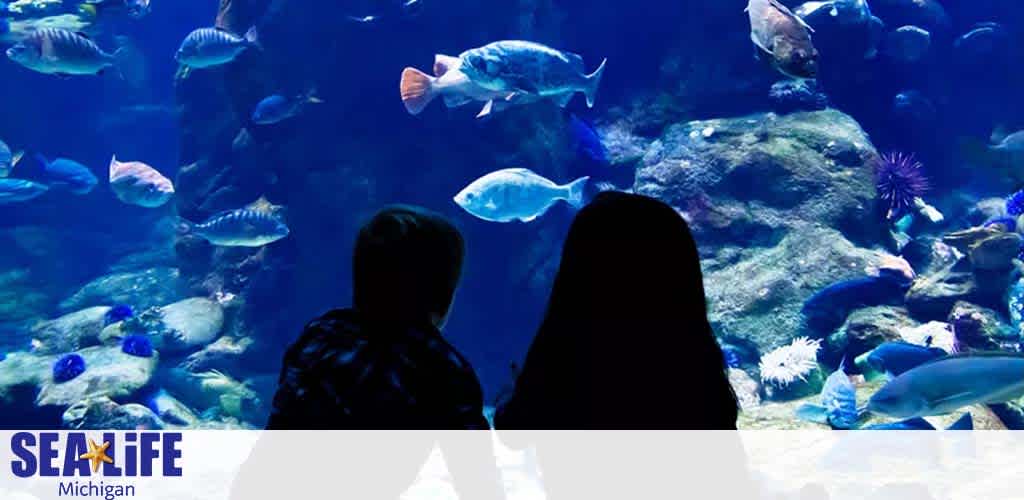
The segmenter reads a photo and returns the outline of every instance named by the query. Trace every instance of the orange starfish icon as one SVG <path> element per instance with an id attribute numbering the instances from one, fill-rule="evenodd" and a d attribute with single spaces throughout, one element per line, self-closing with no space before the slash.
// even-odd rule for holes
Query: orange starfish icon
<path id="1" fill-rule="evenodd" d="M 88 441 L 89 452 L 82 455 L 78 458 L 90 460 L 93 474 L 97 472 L 101 462 L 113 464 L 115 462 L 106 454 L 106 450 L 109 448 L 110 442 L 104 442 L 101 447 L 95 443 L 91 438 Z"/>

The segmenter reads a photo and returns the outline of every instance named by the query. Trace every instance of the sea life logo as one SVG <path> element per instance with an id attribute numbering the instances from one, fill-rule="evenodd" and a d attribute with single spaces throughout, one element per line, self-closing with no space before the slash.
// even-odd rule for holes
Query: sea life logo
<path id="1" fill-rule="evenodd" d="M 149 432 L 103 433 L 100 438 L 81 432 L 60 433 L 54 432 L 18 432 L 12 436 L 10 446 L 15 459 L 10 462 L 11 472 L 18 478 L 44 477 L 63 478 L 58 484 L 57 496 L 102 498 L 106 500 L 136 496 L 136 486 L 122 480 L 115 483 L 108 481 L 113 478 L 157 477 L 180 477 L 184 474 L 180 464 L 182 433 Z M 94 479 L 101 476 L 104 480 Z"/>

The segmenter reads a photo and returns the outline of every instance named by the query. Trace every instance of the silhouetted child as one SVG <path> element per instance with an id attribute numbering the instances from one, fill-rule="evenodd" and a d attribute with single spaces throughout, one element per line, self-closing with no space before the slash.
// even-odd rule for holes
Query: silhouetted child
<path id="1" fill-rule="evenodd" d="M 398 207 L 382 210 L 359 233 L 353 257 L 354 308 L 331 311 L 310 323 L 296 342 L 287 350 L 268 429 L 488 429 L 483 413 L 482 389 L 475 373 L 464 357 L 439 334 L 460 279 L 464 250 L 463 238 L 455 227 L 439 216 L 414 207 Z"/>

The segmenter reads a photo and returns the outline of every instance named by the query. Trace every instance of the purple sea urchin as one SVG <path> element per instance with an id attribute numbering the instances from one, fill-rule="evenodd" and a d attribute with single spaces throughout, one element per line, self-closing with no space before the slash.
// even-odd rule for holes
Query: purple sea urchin
<path id="1" fill-rule="evenodd" d="M 84 358 L 80 355 L 76 353 L 71 353 L 63 356 L 55 362 L 52 371 L 53 380 L 58 383 L 63 383 L 72 380 L 86 371 L 86 364 Z"/>
<path id="2" fill-rule="evenodd" d="M 876 187 L 879 199 L 887 206 L 887 218 L 891 219 L 901 216 L 910 210 L 915 204 L 915 199 L 923 195 L 929 188 L 929 183 L 927 178 L 924 174 L 923 164 L 916 160 L 914 156 L 896 152 L 883 155 L 876 161 L 874 170 Z"/>
<path id="3" fill-rule="evenodd" d="M 122 352 L 134 356 L 148 358 L 153 356 L 154 352 L 153 346 L 151 341 L 146 335 L 127 335 L 122 342 Z"/>
<path id="4" fill-rule="evenodd" d="M 1005 204 L 1007 213 L 1012 216 L 1019 216 L 1024 214 L 1024 190 L 1021 190 L 1007 197 Z"/>

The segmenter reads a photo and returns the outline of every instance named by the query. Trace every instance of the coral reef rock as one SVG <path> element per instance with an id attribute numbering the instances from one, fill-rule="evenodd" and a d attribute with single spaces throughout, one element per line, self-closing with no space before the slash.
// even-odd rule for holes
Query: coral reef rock
<path id="1" fill-rule="evenodd" d="M 91 281 L 70 297 L 59 304 L 62 311 L 69 311 L 97 305 L 126 304 L 138 310 L 161 305 L 180 300 L 183 295 L 183 285 L 179 279 L 179 272 L 176 268 L 160 267 L 137 272 L 117 273 L 104 276 Z"/>
<path id="2" fill-rule="evenodd" d="M 885 342 L 901 340 L 900 329 L 917 326 L 917 322 L 911 318 L 907 310 L 901 307 L 880 306 L 856 310 L 851 313 L 843 326 L 827 338 L 822 354 L 822 361 L 837 367 L 845 354 L 848 366 L 852 366 L 851 360 Z"/>
<path id="3" fill-rule="evenodd" d="M 83 374 L 67 382 L 55 383 L 48 371 L 55 357 L 37 357 L 38 362 L 43 366 L 34 368 L 47 370 L 47 374 L 41 385 L 36 404 L 40 406 L 70 406 L 88 397 L 107 396 L 114 399 L 128 397 L 149 383 L 156 369 L 158 362 L 158 356 L 147 358 L 133 356 L 122 352 L 119 346 L 87 347 L 77 352 L 86 360 L 86 370 Z"/>
<path id="4" fill-rule="evenodd" d="M 66 410 L 62 417 L 63 427 L 69 429 L 98 429 L 121 430 L 164 430 L 164 424 L 159 417 L 146 407 L 135 403 L 121 405 L 104 396 L 83 400 L 73 405 Z"/>
<path id="5" fill-rule="evenodd" d="M 112 308 L 104 306 L 95 306 L 65 315 L 59 318 L 36 325 L 31 332 L 32 338 L 38 341 L 35 351 L 40 354 L 58 354 L 73 351 L 99 343 L 101 333 L 104 328 L 105 315 Z"/>
<path id="6" fill-rule="evenodd" d="M 160 309 L 166 334 L 163 343 L 164 349 L 170 352 L 187 350 L 202 347 L 214 341 L 220 333 L 224 324 L 224 312 L 222 306 L 218 303 L 205 298 L 192 298 L 167 305 Z"/>
<path id="7" fill-rule="evenodd" d="M 745 246 L 769 245 L 791 229 L 811 224 L 837 228 L 854 241 L 873 241 L 881 232 L 880 220 L 873 211 L 875 192 L 870 165 L 878 155 L 862 129 L 852 118 L 834 110 L 785 115 L 761 114 L 738 118 L 705 120 L 670 126 L 661 138 L 649 147 L 636 176 L 635 192 L 664 200 L 686 214 L 691 221 L 698 240 L 706 244 L 715 242 Z"/>
<path id="8" fill-rule="evenodd" d="M 1004 319 L 994 310 L 966 302 L 957 302 L 949 313 L 948 322 L 952 327 L 958 342 L 963 348 L 978 350 L 999 350 L 1001 340 L 1011 340 L 1016 341 L 1018 337 L 1012 330 Z"/>
<path id="9" fill-rule="evenodd" d="M 705 277 L 709 303 L 709 319 L 718 334 L 740 338 L 755 343 L 762 352 L 787 343 L 793 338 L 802 334 L 805 327 L 801 311 L 805 301 L 817 292 L 838 281 L 864 276 L 864 268 L 880 263 L 880 253 L 854 246 L 836 230 L 815 226 L 808 226 L 791 232 L 774 247 L 748 252 L 748 257 L 734 264 L 706 273 Z"/>
<path id="10" fill-rule="evenodd" d="M 732 386 L 742 410 L 746 411 L 748 409 L 756 407 L 761 404 L 760 387 L 759 383 L 743 370 L 735 368 L 729 368 L 729 381 Z"/>

